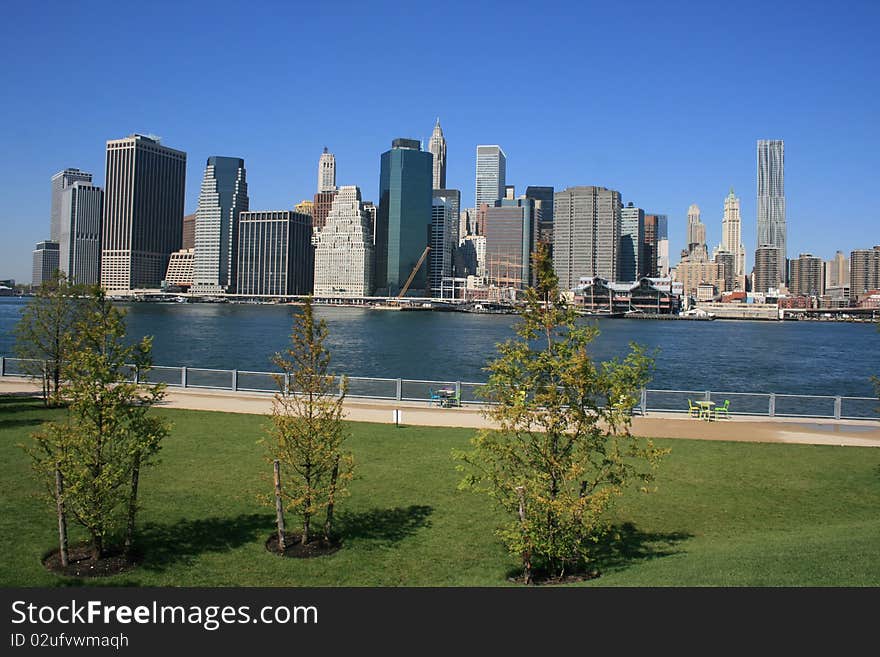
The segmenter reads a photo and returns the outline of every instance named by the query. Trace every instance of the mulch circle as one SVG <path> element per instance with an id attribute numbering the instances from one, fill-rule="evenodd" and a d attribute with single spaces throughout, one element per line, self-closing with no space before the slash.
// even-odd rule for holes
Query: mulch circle
<path id="1" fill-rule="evenodd" d="M 301 542 L 301 535 L 297 533 L 285 532 L 286 550 L 282 553 L 279 548 L 279 544 L 277 532 L 275 532 L 267 538 L 265 545 L 267 550 L 273 554 L 284 557 L 301 558 L 312 558 L 334 553 L 340 549 L 342 544 L 338 541 L 325 542 L 323 538 L 311 541 L 304 546 Z"/>
<path id="2" fill-rule="evenodd" d="M 592 571 L 571 574 L 561 577 L 534 576 L 531 585 L 535 586 L 554 585 L 560 585 L 581 582 L 599 578 L 601 574 L 598 570 L 590 570 Z M 519 584 L 525 584 L 525 579 L 523 575 L 508 578 L 508 581 Z"/>
<path id="3" fill-rule="evenodd" d="M 42 563 L 47 570 L 56 574 L 73 577 L 102 577 L 116 575 L 127 571 L 137 566 L 137 560 L 128 560 L 120 551 L 110 551 L 97 561 L 93 559 L 89 545 L 70 547 L 68 551 L 68 566 L 64 567 L 61 563 L 60 553 L 58 549 L 53 550 L 43 559 Z"/>

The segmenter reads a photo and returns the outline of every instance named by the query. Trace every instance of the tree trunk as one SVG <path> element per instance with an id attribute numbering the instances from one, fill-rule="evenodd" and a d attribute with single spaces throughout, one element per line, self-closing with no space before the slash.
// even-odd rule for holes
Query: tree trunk
<path id="1" fill-rule="evenodd" d="M 307 492 L 304 499 L 303 512 L 303 528 L 301 540 L 302 545 L 306 545 L 310 540 L 310 524 L 311 514 L 310 510 L 312 501 L 311 494 L 312 489 L 311 484 L 311 467 L 307 465 L 305 472 L 305 479 Z"/>
<path id="2" fill-rule="evenodd" d="M 91 556 L 96 563 L 103 555 L 103 538 L 93 530 L 89 530 L 92 538 L 92 543 Z"/>
<path id="3" fill-rule="evenodd" d="M 519 516 L 523 532 L 524 548 L 522 553 L 523 571 L 525 584 L 529 585 L 533 583 L 531 559 L 531 551 L 528 545 L 528 538 L 526 530 L 524 487 L 521 486 L 516 488 L 519 499 Z"/>
<path id="4" fill-rule="evenodd" d="M 63 499 L 63 476 L 59 467 L 55 469 L 55 476 L 56 492 L 55 490 L 58 523 L 59 539 L 59 548 L 62 567 L 67 567 L 69 563 L 68 554 L 68 538 L 66 517 Z"/>
<path id="5" fill-rule="evenodd" d="M 137 508 L 137 504 L 139 477 L 139 472 L 141 457 L 138 453 L 134 459 L 132 472 L 131 487 L 128 511 L 128 517 L 124 547 L 125 558 L 129 560 L 132 554 L 135 525 L 135 519 Z"/>
<path id="6" fill-rule="evenodd" d="M 334 463 L 329 484 L 329 492 L 326 518 L 324 528 L 324 539 L 328 544 L 330 541 L 334 508 L 336 487 L 338 478 L 340 456 L 338 453 L 335 457 Z"/>
<path id="7" fill-rule="evenodd" d="M 273 460 L 274 483 L 277 531 L 279 551 L 283 554 L 286 552 L 286 543 L 282 496 L 281 492 L 280 463 L 278 459 Z"/>

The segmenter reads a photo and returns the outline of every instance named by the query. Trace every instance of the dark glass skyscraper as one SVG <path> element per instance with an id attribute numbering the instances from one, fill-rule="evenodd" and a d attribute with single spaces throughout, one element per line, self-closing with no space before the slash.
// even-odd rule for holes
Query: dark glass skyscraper
<path id="1" fill-rule="evenodd" d="M 406 139 L 395 139 L 390 150 L 382 154 L 376 232 L 376 248 L 375 255 L 376 269 L 375 282 L 378 294 L 396 295 L 403 286 L 428 244 L 432 213 L 432 187 L 433 157 L 431 153 L 422 151 L 418 140 Z M 427 286 L 427 264 L 423 263 L 409 287 L 414 291 L 424 291 Z"/>

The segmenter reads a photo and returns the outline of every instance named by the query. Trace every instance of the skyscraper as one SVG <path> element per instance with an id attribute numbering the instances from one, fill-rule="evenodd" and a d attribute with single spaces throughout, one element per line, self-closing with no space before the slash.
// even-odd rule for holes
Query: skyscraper
<path id="1" fill-rule="evenodd" d="M 642 260 L 642 276 L 655 277 L 659 277 L 658 262 L 658 215 L 652 214 L 645 214 L 645 222 L 644 239 L 642 245 L 641 262 Z"/>
<path id="2" fill-rule="evenodd" d="M 240 213 L 249 210 L 249 201 L 244 160 L 239 158 L 212 156 L 207 159 L 196 216 L 192 292 L 207 294 L 218 294 L 234 291 L 236 279 L 237 245 L 239 218 Z"/>
<path id="3" fill-rule="evenodd" d="M 485 203 L 491 206 L 503 197 L 506 184 L 506 155 L 499 145 L 478 145 L 476 153 L 476 199 L 475 208 L 479 208 L 481 204 Z"/>
<path id="4" fill-rule="evenodd" d="M 780 249 L 772 245 L 760 245 L 756 250 L 755 254 L 754 277 L 754 292 L 766 293 L 772 289 L 778 289 L 781 283 L 779 276 L 780 264 L 780 260 L 784 264 L 785 259 Z"/>
<path id="5" fill-rule="evenodd" d="M 182 239 L 182 221 L 184 212 L 186 153 L 161 145 L 158 139 L 136 134 L 126 138 L 107 141 L 105 189 L 102 235 L 101 284 L 107 291 L 123 291 L 140 288 L 158 288 L 166 272 L 170 254 L 180 248 Z"/>
<path id="6" fill-rule="evenodd" d="M 551 186 L 527 186 L 525 192 L 525 197 L 540 202 L 536 204 L 536 211 L 538 219 L 538 239 L 549 247 L 549 254 L 552 259 L 553 223 L 554 201 L 554 188 Z"/>
<path id="7" fill-rule="evenodd" d="M 815 257 L 810 254 L 800 254 L 798 258 L 791 260 L 790 288 L 792 294 L 798 296 L 821 296 L 824 292 L 824 264 L 821 258 Z"/>
<path id="8" fill-rule="evenodd" d="M 701 221 L 701 213 L 700 209 L 696 204 L 692 204 L 688 210 L 687 237 L 686 235 L 688 256 L 691 261 L 708 261 L 708 251 L 706 243 L 706 230 L 705 225 Z"/>
<path id="9" fill-rule="evenodd" d="M 665 277 L 669 276 L 670 267 L 668 229 L 668 216 L 664 214 L 657 214 L 657 252 L 657 275 L 661 277 Z"/>
<path id="10" fill-rule="evenodd" d="M 843 252 L 837 250 L 833 259 L 825 263 L 825 275 L 826 287 L 848 287 L 850 283 L 850 272 L 849 261 Z"/>
<path id="11" fill-rule="evenodd" d="M 484 265 L 486 274 L 492 282 L 501 287 L 522 289 L 534 283 L 531 259 L 538 237 L 538 228 L 535 209 L 538 201 L 524 197 L 517 199 L 503 199 L 498 206 L 482 206 L 482 234 L 485 238 L 485 256 Z"/>
<path id="12" fill-rule="evenodd" d="M 335 155 L 328 152 L 327 147 L 324 147 L 323 152 L 319 160 L 318 173 L 318 193 L 329 192 L 336 192 L 336 166 Z"/>
<path id="13" fill-rule="evenodd" d="M 80 170 L 76 168 L 68 168 L 53 175 L 51 181 L 51 191 L 52 189 L 50 216 L 50 241 L 60 242 L 61 220 L 61 196 L 63 191 L 77 181 L 87 183 L 92 183 L 92 174 Z"/>
<path id="14" fill-rule="evenodd" d="M 880 244 L 870 249 L 861 249 L 852 251 L 850 255 L 850 293 L 851 305 L 855 305 L 858 296 L 872 290 L 880 289 Z"/>
<path id="15" fill-rule="evenodd" d="M 458 222 L 454 210 L 458 203 L 453 197 L 438 195 L 435 189 L 432 201 L 432 220 L 430 230 L 430 243 L 431 249 L 428 259 L 428 285 L 431 297 L 440 297 L 443 278 L 453 277 L 454 252 L 457 247 Z"/>
<path id="16" fill-rule="evenodd" d="M 86 284 L 98 284 L 100 280 L 102 211 L 103 207 L 103 190 L 89 183 L 76 181 L 62 191 L 60 207 L 59 259 L 58 268 L 75 282 Z"/>
<path id="17" fill-rule="evenodd" d="M 621 211 L 621 226 L 619 260 L 618 277 L 621 282 L 635 282 L 643 273 L 644 263 L 642 259 L 643 255 L 643 245 L 645 238 L 645 214 L 643 209 L 635 207 L 631 201 Z"/>
<path id="18" fill-rule="evenodd" d="M 321 230 L 325 224 L 327 216 L 331 210 L 336 193 L 335 189 L 331 191 L 318 192 L 314 196 L 311 210 L 312 224 L 316 232 Z"/>
<path id="19" fill-rule="evenodd" d="M 314 247 L 312 243 L 311 217 L 288 210 L 278 211 L 254 211 L 242 212 L 239 219 L 237 289 L 238 295 L 271 296 L 303 295 L 312 293 L 314 280 Z"/>
<path id="20" fill-rule="evenodd" d="M 428 244 L 432 210 L 432 185 L 433 157 L 430 153 L 422 151 L 418 140 L 398 138 L 393 140 L 391 149 L 381 155 L 380 181 L 376 233 L 376 266 L 375 285 L 379 294 L 397 295 L 404 285 Z M 423 263 L 411 282 L 412 294 L 424 293 L 427 286 L 427 267 Z"/>
<path id="21" fill-rule="evenodd" d="M 445 189 L 446 185 L 446 141 L 441 128 L 438 116 L 429 144 L 429 151 L 433 156 L 433 189 Z"/>
<path id="22" fill-rule="evenodd" d="M 183 216 L 183 222 L 182 241 L 181 248 L 184 250 L 194 250 L 195 246 L 195 235 L 196 213 Z"/>
<path id="23" fill-rule="evenodd" d="M 741 226 L 740 199 L 735 196 L 732 186 L 724 202 L 724 211 L 722 223 L 722 231 L 721 250 L 734 254 L 734 284 L 737 290 L 745 290 L 745 251 L 742 243 Z"/>
<path id="24" fill-rule="evenodd" d="M 559 280 L 560 289 L 568 290 L 577 285 L 581 277 L 600 277 L 610 281 L 617 281 L 619 259 L 618 254 L 620 238 L 622 201 L 618 191 L 592 186 L 575 186 L 554 194 L 554 226 L 553 265 Z"/>
<path id="25" fill-rule="evenodd" d="M 36 244 L 33 254 L 32 279 L 32 284 L 38 286 L 44 281 L 49 280 L 58 269 L 59 265 L 59 243 L 52 241 L 43 241 Z"/>
<path id="26" fill-rule="evenodd" d="M 343 186 L 338 189 L 324 227 L 318 235 L 315 253 L 315 269 L 314 292 L 315 296 L 348 297 L 358 297 L 371 296 L 373 289 L 373 251 L 371 217 L 364 209 L 359 188 L 355 186 Z"/>
<path id="27" fill-rule="evenodd" d="M 781 253 L 777 284 L 785 283 L 786 239 L 786 217 L 784 187 L 784 140 L 757 140 L 757 244 L 777 247 Z"/>

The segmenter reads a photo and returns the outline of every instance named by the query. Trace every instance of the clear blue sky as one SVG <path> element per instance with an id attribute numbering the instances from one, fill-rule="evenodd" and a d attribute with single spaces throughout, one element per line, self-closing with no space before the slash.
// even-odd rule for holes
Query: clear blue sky
<path id="1" fill-rule="evenodd" d="M 188 152 L 186 210 L 194 212 L 205 159 L 212 154 L 245 157 L 252 210 L 288 208 L 315 192 L 317 160 L 325 144 L 337 155 L 338 184 L 357 184 L 368 201 L 377 195 L 380 153 L 399 135 L 427 140 L 439 114 L 448 142 L 448 186 L 461 189 L 464 205 L 473 204 L 475 145 L 500 143 L 508 156 L 508 183 L 516 186 L 594 184 L 619 189 L 625 201 L 669 216 L 672 262 L 683 245 L 687 207 L 694 202 L 701 207 L 711 247 L 719 241 L 723 199 L 731 185 L 742 198 L 744 242 L 750 267 L 755 243 L 755 139 L 784 138 L 789 257 L 808 251 L 823 257 L 880 243 L 877 203 L 880 30 L 880 2 L 668 2 L 430 2 L 421 7 L 412 2 L 149 2 L 29 2 L 8 4 L 0 30 L 4 61 L 0 76 L 3 99 L 0 225 L 0 277 L 29 281 L 33 244 L 49 237 L 50 175 L 67 166 L 89 170 L 103 186 L 105 141 L 137 132 L 159 134 L 165 144 Z"/>

